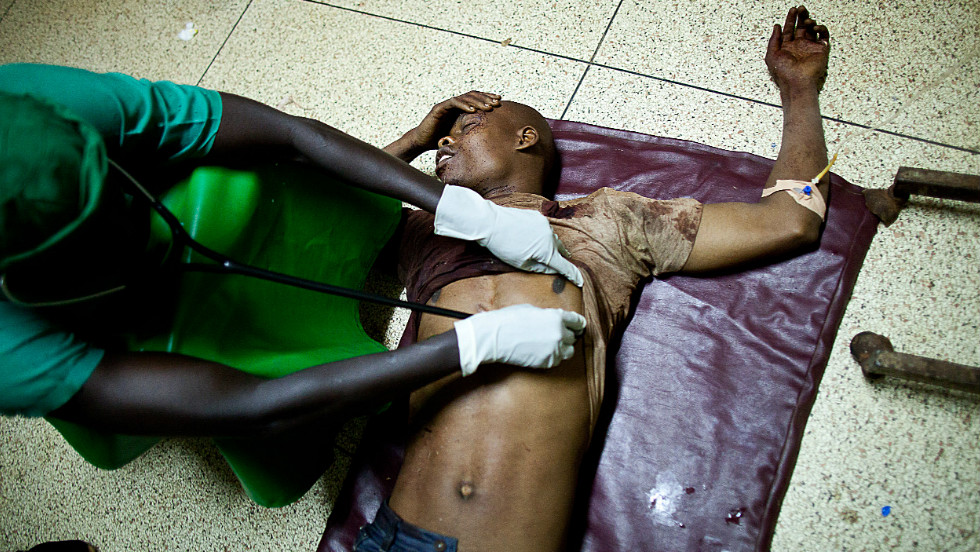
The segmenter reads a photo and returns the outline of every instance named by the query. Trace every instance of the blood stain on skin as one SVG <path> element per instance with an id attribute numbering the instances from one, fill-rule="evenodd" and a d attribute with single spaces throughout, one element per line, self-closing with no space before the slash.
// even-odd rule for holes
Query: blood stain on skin
<path id="1" fill-rule="evenodd" d="M 555 294 L 561 294 L 565 287 L 566 281 L 563 276 L 556 276 L 553 281 L 552 289 Z"/>

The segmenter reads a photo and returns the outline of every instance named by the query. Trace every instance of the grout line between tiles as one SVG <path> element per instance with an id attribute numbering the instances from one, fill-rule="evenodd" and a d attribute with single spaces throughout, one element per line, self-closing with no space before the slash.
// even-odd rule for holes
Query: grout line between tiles
<path id="1" fill-rule="evenodd" d="M 607 24 L 607 26 L 599 40 L 595 49 L 582 76 L 574 90 L 560 117 L 563 121 L 581 85 L 584 81 L 607 34 L 617 15 L 619 10 L 622 6 L 623 0 L 620 0 L 615 9 Z"/>
<path id="2" fill-rule="evenodd" d="M 853 122 L 826 116 L 822 116 L 825 120 L 851 126 L 900 138 L 955 150 L 976 155 L 980 155 L 980 149 L 974 149 L 967 147 L 950 144 L 893 131 L 891 131 L 860 123 Z"/>
<path id="3" fill-rule="evenodd" d="M 12 2 L 11 3 L 3 13 L 4 14 L 0 14 L 0 22 L 3 22 L 2 21 L 10 11 L 16 3 L 16 0 Z"/>
<path id="4" fill-rule="evenodd" d="M 409 21 L 356 9 L 315 0 L 300 0 L 302 1 L 353 13 L 381 19 L 393 22 L 406 24 L 429 30 L 433 30 L 462 37 L 474 39 L 499 45 L 503 45 L 501 41 L 467 33 L 433 26 L 421 23 Z M 564 55 L 512 44 L 506 46 L 575 62 L 587 63 L 583 60 Z"/>
<path id="5" fill-rule="evenodd" d="M 778 109 L 782 109 L 781 105 L 765 101 L 707 88 L 700 86 L 646 74 L 603 64 L 591 63 L 590 65 L 635 76 L 654 80 L 673 85 L 689 88 L 722 96 Z M 974 154 L 980 154 L 980 150 L 946 143 L 875 127 L 870 124 L 859 123 L 825 115 L 820 115 L 824 120 L 868 130 L 869 129 L 884 134 L 937 146 Z"/>
<path id="6" fill-rule="evenodd" d="M 565 60 L 588 64 L 560 118 L 563 120 L 576 94 L 592 66 L 614 71 L 719 95 L 733 99 L 746 101 L 773 108 L 782 109 L 781 105 L 711 89 L 696 85 L 672 80 L 631 70 L 594 62 L 595 57 L 622 4 L 620 0 L 595 51 L 589 61 L 528 47 L 512 44 L 505 46 Z M 493 39 L 382 15 L 316 0 L 300 0 L 305 2 L 381 19 L 486 42 L 497 44 L 502 42 Z M 896 137 L 973 154 L 980 154 L 980 150 L 946 143 L 897 132 L 876 128 L 871 125 L 859 123 L 822 115 L 824 120 L 865 129 Z"/>
<path id="7" fill-rule="evenodd" d="M 200 86 L 203 80 L 218 56 L 228 42 L 247 11 L 251 7 L 252 0 L 249 0 L 239 17 L 220 46 L 197 82 L 196 85 Z"/>
<path id="8" fill-rule="evenodd" d="M 564 120 L 569 108 L 575 97 L 580 87 L 584 81 L 588 73 L 592 66 L 590 62 L 586 67 L 583 73 L 571 95 L 562 113 L 559 118 L 559 120 Z"/>

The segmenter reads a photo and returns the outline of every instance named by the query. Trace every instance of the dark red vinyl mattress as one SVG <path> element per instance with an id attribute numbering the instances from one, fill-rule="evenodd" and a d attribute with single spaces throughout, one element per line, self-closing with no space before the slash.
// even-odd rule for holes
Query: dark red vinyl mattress
<path id="1" fill-rule="evenodd" d="M 637 297 L 633 316 L 607 373 L 606 396 L 592 450 L 581 472 L 578 520 L 572 522 L 572 549 L 587 551 L 767 550 L 793 469 L 803 433 L 846 304 L 879 221 L 866 210 L 861 189 L 833 174 L 828 215 L 819 248 L 800 256 L 730 274 L 701 277 L 673 276 L 649 282 Z M 556 199 L 579 197 L 605 186 L 656 198 L 693 197 L 703 202 L 758 201 L 773 161 L 750 154 L 726 151 L 694 143 L 564 121 L 551 121 L 562 159 L 562 176 Z M 388 495 L 398 471 L 404 415 L 397 407 L 370 422 L 318 550 L 338 552 L 351 549 L 359 527 L 372 519 L 380 502 Z"/>

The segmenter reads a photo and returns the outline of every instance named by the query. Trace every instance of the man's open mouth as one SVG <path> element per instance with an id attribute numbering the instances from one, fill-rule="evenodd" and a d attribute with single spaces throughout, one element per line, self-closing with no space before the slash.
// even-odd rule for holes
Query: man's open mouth
<path id="1" fill-rule="evenodd" d="M 436 155 L 436 170 L 440 169 L 447 161 L 453 157 L 452 153 L 442 151 L 438 151 Z"/>

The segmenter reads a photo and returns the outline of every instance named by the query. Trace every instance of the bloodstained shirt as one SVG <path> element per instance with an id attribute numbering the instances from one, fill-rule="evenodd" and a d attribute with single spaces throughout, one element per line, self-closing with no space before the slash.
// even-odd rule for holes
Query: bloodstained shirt
<path id="1" fill-rule="evenodd" d="M 701 219 L 702 205 L 694 199 L 655 200 L 634 193 L 602 188 L 588 196 L 567 201 L 554 201 L 535 194 L 513 193 L 487 198 L 502 206 L 537 210 L 547 218 L 553 230 L 569 251 L 571 261 L 580 268 L 584 275 L 583 300 L 588 333 L 584 341 L 592 425 L 596 422 L 603 394 L 608 342 L 611 337 L 622 330 L 630 309 L 632 294 L 645 278 L 676 271 L 682 268 L 691 252 Z M 434 215 L 416 209 L 408 214 L 399 250 L 399 275 L 406 287 L 408 300 L 426 303 L 437 290 L 453 282 L 472 277 L 498 274 L 518 270 L 497 259 L 476 243 L 434 235 Z M 411 316 L 400 345 L 412 344 L 417 337 L 420 313 L 416 311 Z"/>

